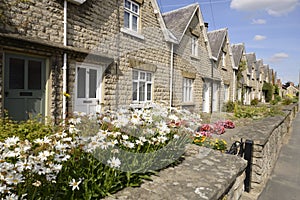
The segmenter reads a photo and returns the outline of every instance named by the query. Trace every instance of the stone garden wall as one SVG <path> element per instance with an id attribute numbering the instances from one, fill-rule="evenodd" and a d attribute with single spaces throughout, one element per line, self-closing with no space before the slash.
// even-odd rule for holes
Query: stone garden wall
<path id="1" fill-rule="evenodd" d="M 270 117 L 256 121 L 249 125 L 241 128 L 232 139 L 239 141 L 240 139 L 244 140 L 252 140 L 254 144 L 252 158 L 251 187 L 250 193 L 244 192 L 244 182 L 246 175 L 245 170 L 248 162 L 239 156 L 230 155 L 194 145 L 188 146 L 184 159 L 179 165 L 162 170 L 156 175 L 152 177 L 152 181 L 147 181 L 137 188 L 126 188 L 118 193 L 106 198 L 107 200 L 118 199 L 172 199 L 189 200 L 193 199 L 214 200 L 229 199 L 227 200 L 250 199 L 256 199 L 263 189 L 276 163 L 282 145 L 288 138 L 292 122 L 298 111 L 298 106 L 296 104 L 284 107 L 284 115 Z"/>
<path id="2" fill-rule="evenodd" d="M 274 167 L 280 152 L 283 143 L 288 139 L 291 126 L 292 122 L 296 115 L 298 111 L 298 106 L 296 104 L 285 107 L 283 110 L 285 115 L 270 117 L 251 123 L 249 126 L 244 127 L 234 136 L 235 140 L 253 140 L 252 169 L 250 195 L 255 200 L 262 191 L 270 176 Z"/>
<path id="3" fill-rule="evenodd" d="M 244 172 L 247 162 L 243 159 L 239 157 L 218 152 L 217 151 L 194 145 L 190 145 L 185 153 L 183 162 L 177 166 L 168 168 L 161 171 L 155 176 L 152 176 L 152 181 L 147 181 L 137 188 L 126 188 L 111 197 L 106 198 L 107 200 L 118 199 L 161 200 L 171 199 L 190 200 L 196 199 L 205 200 L 210 199 L 214 200 L 223 199 L 238 200 L 242 194 L 244 189 L 243 185 L 245 176 Z"/>

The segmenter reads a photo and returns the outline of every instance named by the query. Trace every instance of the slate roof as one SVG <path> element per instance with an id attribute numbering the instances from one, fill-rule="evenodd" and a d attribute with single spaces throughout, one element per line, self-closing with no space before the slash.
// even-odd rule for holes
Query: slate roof
<path id="1" fill-rule="evenodd" d="M 256 65 L 256 69 L 257 79 L 259 77 L 261 72 L 262 72 L 263 62 L 262 58 L 261 60 L 260 58 L 258 61 L 257 59 Z"/>
<path id="2" fill-rule="evenodd" d="M 182 38 L 185 33 L 187 26 L 189 26 L 191 18 L 194 14 L 199 5 L 198 3 L 195 3 L 182 8 L 165 13 L 162 14 L 163 18 L 165 22 L 166 26 L 169 30 L 178 40 L 180 42 Z"/>
<path id="3" fill-rule="evenodd" d="M 248 73 L 251 73 L 252 72 L 252 68 L 256 61 L 256 57 L 255 53 L 249 53 L 247 54 L 246 55 L 247 62 L 248 68 Z"/>
<path id="4" fill-rule="evenodd" d="M 211 49 L 212 55 L 214 58 L 218 59 L 220 55 L 221 50 L 223 45 L 224 44 L 227 33 L 227 28 L 223 28 L 225 29 L 221 29 L 209 32 L 207 34 Z"/>
<path id="5" fill-rule="evenodd" d="M 232 45 L 232 51 L 234 63 L 235 67 L 238 68 L 241 60 L 242 60 L 242 58 L 245 47 L 243 43 L 239 43 L 241 44 L 236 44 Z"/>

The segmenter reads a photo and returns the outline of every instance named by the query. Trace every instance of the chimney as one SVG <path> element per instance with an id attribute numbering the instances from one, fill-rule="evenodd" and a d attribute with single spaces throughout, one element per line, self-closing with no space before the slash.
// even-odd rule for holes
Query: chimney
<path id="1" fill-rule="evenodd" d="M 206 33 L 208 32 L 208 28 L 209 26 L 207 22 L 204 22 L 204 25 Z"/>

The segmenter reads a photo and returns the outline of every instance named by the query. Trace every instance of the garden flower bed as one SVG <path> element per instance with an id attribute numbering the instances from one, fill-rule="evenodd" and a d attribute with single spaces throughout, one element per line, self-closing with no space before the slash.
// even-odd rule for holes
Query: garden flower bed
<path id="1" fill-rule="evenodd" d="M 85 115 L 81 113 L 75 113 L 73 118 L 70 118 L 66 124 L 54 129 L 36 122 L 31 122 L 33 126 L 45 128 L 40 139 L 37 134 L 32 135 L 28 133 L 24 136 L 24 124 L 15 124 L 10 121 L 2 122 L 2 128 L 7 131 L 6 126 L 15 128 L 10 129 L 13 136 L 0 140 L 0 197 L 15 199 L 98 199 L 116 192 L 125 187 L 132 186 L 139 186 L 145 179 L 149 179 L 151 175 L 164 168 L 176 164 L 184 152 L 186 144 L 194 142 L 199 145 L 203 145 L 214 149 L 223 150 L 226 146 L 226 142 L 210 139 L 209 135 L 205 135 L 205 141 L 198 137 L 199 132 L 195 131 L 201 124 L 201 117 L 184 110 L 171 109 L 157 105 L 152 104 L 139 110 L 122 109 L 117 112 L 110 111 L 97 115 Z M 210 145 L 204 145 L 208 140 Z"/>

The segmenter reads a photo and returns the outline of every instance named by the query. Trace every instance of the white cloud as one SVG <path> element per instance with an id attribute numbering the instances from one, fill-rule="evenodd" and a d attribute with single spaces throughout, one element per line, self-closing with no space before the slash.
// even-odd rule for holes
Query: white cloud
<path id="1" fill-rule="evenodd" d="M 267 11 L 269 15 L 276 16 L 280 16 L 288 13 L 292 11 L 299 5 L 300 5 L 299 0 L 232 0 L 231 3 L 230 7 L 233 9 L 244 11 L 252 11 L 263 10 Z"/>
<path id="2" fill-rule="evenodd" d="M 266 24 L 266 20 L 262 19 L 253 19 L 252 22 L 252 24 Z"/>
<path id="3" fill-rule="evenodd" d="M 281 52 L 282 53 L 277 53 L 273 55 L 270 59 L 270 62 L 274 62 L 272 63 L 283 61 L 281 60 L 286 59 L 290 56 L 288 54 Z"/>
<path id="4" fill-rule="evenodd" d="M 261 41 L 266 39 L 268 37 L 261 35 L 256 35 L 253 40 L 257 41 Z"/>

